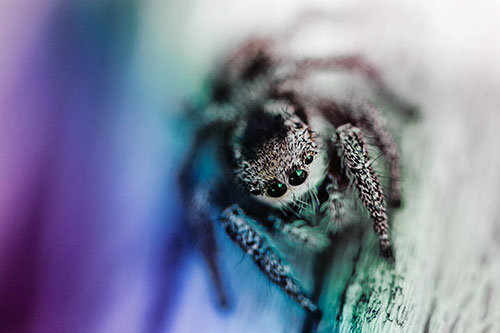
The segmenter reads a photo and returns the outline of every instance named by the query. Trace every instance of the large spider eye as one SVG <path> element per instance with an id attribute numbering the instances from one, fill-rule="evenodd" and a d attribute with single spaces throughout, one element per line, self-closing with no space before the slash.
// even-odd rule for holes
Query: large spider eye
<path id="1" fill-rule="evenodd" d="M 287 186 L 282 183 L 278 181 L 276 181 L 268 187 L 267 192 L 267 194 L 271 197 L 279 197 L 285 194 L 287 190 Z"/>
<path id="2" fill-rule="evenodd" d="M 313 155 L 308 155 L 305 160 L 306 165 L 307 164 L 311 164 L 312 163 L 314 158 Z"/>
<path id="3" fill-rule="evenodd" d="M 262 192 L 259 190 L 254 190 L 250 191 L 251 194 L 255 196 L 257 196 L 261 194 Z"/>
<path id="4" fill-rule="evenodd" d="M 307 172 L 303 170 L 297 170 L 291 173 L 289 177 L 289 184 L 293 186 L 297 186 L 301 184 L 306 180 L 307 176 Z"/>

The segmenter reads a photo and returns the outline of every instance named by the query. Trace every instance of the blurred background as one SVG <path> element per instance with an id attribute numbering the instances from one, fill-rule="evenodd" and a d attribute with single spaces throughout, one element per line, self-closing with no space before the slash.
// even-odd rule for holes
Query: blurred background
<path id="1" fill-rule="evenodd" d="M 500 159 L 497 152 L 500 96 L 500 5 L 493 1 L 340 1 L 128 0 L 113 1 L 1 0 L 0 13 L 0 332 L 285 332 L 299 330 L 304 317 L 302 311 L 277 290 L 219 233 L 224 269 L 234 303 L 232 311 L 218 312 L 204 265 L 191 244 L 181 220 L 182 207 L 175 178 L 192 133 L 183 119 L 183 102 L 204 95 L 204 82 L 216 62 L 251 34 L 272 34 L 291 24 L 303 13 L 312 10 L 330 13 L 332 18 L 308 28 L 291 45 L 297 52 L 313 55 L 361 53 L 380 68 L 389 83 L 403 96 L 420 106 L 423 114 L 419 123 L 395 132 L 401 143 L 407 180 L 405 209 L 399 213 L 401 222 L 393 235 L 400 254 L 414 257 L 418 269 L 404 268 L 409 280 L 420 274 L 421 281 L 407 286 L 414 295 L 431 286 L 437 274 L 446 282 L 435 282 L 433 298 L 455 293 L 454 283 L 470 286 L 486 286 L 490 299 L 486 301 L 482 292 L 476 304 L 487 302 L 488 313 L 500 313 L 498 248 L 500 243 L 499 209 Z M 451 327 L 455 305 L 438 306 L 430 326 L 432 332 Z M 426 317 L 415 308 L 414 325 L 424 325 Z M 476 273 L 485 264 L 488 268 L 484 282 Z M 474 305 L 474 292 L 462 297 Z M 500 330 L 498 322 L 487 327 L 491 332 Z M 438 257 L 436 265 L 427 263 Z"/>

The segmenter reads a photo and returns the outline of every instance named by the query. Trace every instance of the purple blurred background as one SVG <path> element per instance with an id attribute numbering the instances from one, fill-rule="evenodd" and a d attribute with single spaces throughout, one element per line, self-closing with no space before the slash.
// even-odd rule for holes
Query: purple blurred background
<path id="1" fill-rule="evenodd" d="M 176 153 L 170 148 L 171 132 L 167 131 L 168 88 L 163 90 L 162 101 L 155 100 L 147 89 L 137 68 L 138 5 L 134 2 L 69 2 L 44 0 L 7 2 L 0 5 L 0 67 L 0 314 L 0 331 L 5 332 L 146 331 L 164 320 L 173 290 L 166 290 L 174 282 L 166 264 L 173 268 L 182 251 L 169 252 L 169 230 L 176 228 L 177 214 L 173 207 L 178 204 L 173 184 L 175 173 L 167 156 Z"/>

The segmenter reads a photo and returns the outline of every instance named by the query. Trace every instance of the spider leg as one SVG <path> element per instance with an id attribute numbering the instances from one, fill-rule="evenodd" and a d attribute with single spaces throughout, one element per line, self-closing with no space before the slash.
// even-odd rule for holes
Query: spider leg
<path id="1" fill-rule="evenodd" d="M 305 309 L 312 312 L 318 311 L 317 307 L 292 276 L 286 265 L 276 252 L 267 243 L 266 239 L 259 234 L 252 225 L 254 223 L 239 206 L 233 205 L 223 211 L 221 218 L 221 223 L 229 237 L 245 252 L 250 255 L 257 266 L 270 280 L 281 288 L 289 297 L 300 305 Z"/>
<path id="2" fill-rule="evenodd" d="M 374 229 L 379 238 L 379 244 L 383 255 L 388 258 L 393 258 L 393 254 L 389 236 L 389 229 L 383 192 L 377 175 L 371 166 L 371 162 L 369 156 L 361 130 L 348 123 L 336 128 L 338 143 L 341 148 L 346 170 L 352 177 L 362 203 L 367 209 L 374 224 Z"/>
<path id="3" fill-rule="evenodd" d="M 225 309 L 228 305 L 228 298 L 224 285 L 218 262 L 218 250 L 213 228 L 213 210 L 209 192 L 207 186 L 199 183 L 195 178 L 195 172 L 198 162 L 198 154 L 212 134 L 221 129 L 221 124 L 217 123 L 211 123 L 198 131 L 189 153 L 183 165 L 179 176 L 179 180 L 182 196 L 187 203 L 186 216 L 186 222 L 194 241 L 207 265 L 212 280 L 215 286 L 219 304 Z"/>
<path id="4" fill-rule="evenodd" d="M 335 232 L 341 229 L 345 226 L 345 222 L 343 218 L 344 212 L 344 208 L 342 200 L 342 194 L 339 190 L 338 182 L 329 170 L 328 176 L 328 184 L 326 187 L 326 191 L 328 196 L 328 200 L 323 203 L 321 210 L 326 213 L 327 218 L 325 222 L 328 232 Z"/>
<path id="5" fill-rule="evenodd" d="M 211 279 L 214 284 L 219 304 L 223 308 L 228 307 L 228 297 L 223 282 L 218 260 L 218 250 L 214 232 L 213 224 L 210 215 L 211 206 L 208 191 L 202 188 L 197 188 L 193 196 L 189 201 L 187 216 L 188 225 L 203 258 L 207 265 Z"/>
<path id="6" fill-rule="evenodd" d="M 346 123 L 350 123 L 364 130 L 368 134 L 374 137 L 374 143 L 381 152 L 388 166 L 389 178 L 389 191 L 388 195 L 389 201 L 389 205 L 394 208 L 401 207 L 400 169 L 400 165 L 398 148 L 394 139 L 387 129 L 384 119 L 380 111 L 371 102 L 364 100 L 360 101 L 355 101 L 343 106 L 339 106 L 335 102 L 329 101 L 322 101 L 318 106 L 323 115 L 336 127 Z"/>
<path id="7" fill-rule="evenodd" d="M 277 56 L 272 49 L 272 39 L 255 37 L 248 40 L 224 63 L 224 71 L 232 84 L 236 84 L 244 82 L 249 82 L 253 80 L 258 76 L 265 73 L 274 66 L 277 60 Z"/>
<path id="8" fill-rule="evenodd" d="M 296 64 L 297 67 L 296 78 L 299 79 L 303 78 L 306 74 L 313 70 L 341 70 L 357 72 L 363 75 L 375 88 L 380 95 L 395 106 L 398 111 L 408 118 L 414 118 L 418 113 L 416 107 L 398 96 L 394 91 L 388 87 L 384 81 L 380 72 L 371 64 L 362 57 L 358 55 L 347 55 L 345 56 L 338 56 L 322 58 L 309 58 L 298 60 Z"/>
<path id="9" fill-rule="evenodd" d="M 293 244 L 298 244 L 303 246 L 310 251 L 315 252 L 320 252 L 326 248 L 330 243 L 329 239 L 322 228 L 319 226 L 309 226 L 304 220 L 296 220 L 290 223 L 274 222 L 274 228 L 276 229 L 282 234 Z"/>
<path id="10" fill-rule="evenodd" d="M 357 124 L 374 136 L 375 145 L 380 149 L 388 165 L 390 181 L 389 203 L 391 207 L 400 207 L 401 203 L 400 174 L 400 167 L 399 154 L 397 145 L 392 136 L 386 129 L 385 122 L 379 110 L 372 104 L 367 101 L 357 102 L 353 107 L 359 111 L 359 114 Z"/>

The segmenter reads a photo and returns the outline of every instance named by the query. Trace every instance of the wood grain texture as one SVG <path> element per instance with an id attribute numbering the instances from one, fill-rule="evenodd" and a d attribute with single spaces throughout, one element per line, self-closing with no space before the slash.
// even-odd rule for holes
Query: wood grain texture
<path id="1" fill-rule="evenodd" d="M 404 171 L 403 185 L 404 193 L 404 208 L 394 213 L 392 237 L 396 248 L 396 263 L 393 268 L 377 255 L 375 236 L 366 232 L 359 238 L 350 238 L 348 244 L 341 244 L 333 259 L 334 263 L 327 276 L 321 302 L 325 315 L 317 330 L 324 332 L 416 332 L 500 332 L 500 263 L 498 256 L 500 246 L 498 193 L 500 162 L 495 147 L 498 140 L 497 128 L 499 117 L 492 100 L 485 100 L 473 93 L 473 88 L 466 95 L 454 94 L 428 101 L 422 100 L 423 114 L 421 121 L 402 132 L 401 142 Z M 471 112 L 470 105 L 475 105 L 477 111 Z"/>

